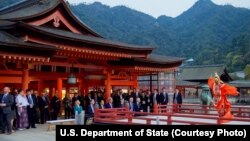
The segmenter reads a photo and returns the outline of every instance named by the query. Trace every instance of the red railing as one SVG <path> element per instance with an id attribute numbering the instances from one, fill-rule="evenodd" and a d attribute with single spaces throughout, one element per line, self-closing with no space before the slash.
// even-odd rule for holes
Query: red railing
<path id="1" fill-rule="evenodd" d="M 154 105 L 154 113 L 160 113 L 173 112 L 177 113 L 198 114 L 215 115 L 217 115 L 217 112 L 213 106 L 205 106 L 197 104 L 185 104 L 177 105 L 179 104 L 175 104 L 171 105 Z M 237 117 L 250 117 L 250 106 L 239 106 L 233 105 L 231 108 L 231 112 Z"/>
<path id="2" fill-rule="evenodd" d="M 170 108 L 165 105 L 157 105 L 157 111 L 154 111 L 154 113 L 138 112 L 131 112 L 126 108 L 101 109 L 96 109 L 94 117 L 94 122 L 104 123 L 117 124 L 145 124 L 149 125 L 154 124 L 161 124 L 170 125 L 174 123 L 196 125 L 204 124 L 202 125 L 218 124 L 222 124 L 222 120 L 227 120 L 240 122 L 244 122 L 244 124 L 248 124 L 248 122 L 250 126 L 250 119 L 248 118 L 239 117 L 235 117 L 232 119 L 221 118 L 215 113 L 213 114 L 209 113 L 209 111 L 216 111 L 214 110 L 208 110 L 207 114 L 205 111 L 203 114 L 193 114 L 197 111 L 201 111 L 200 110 L 205 107 L 198 108 L 192 107 L 194 106 L 198 106 L 195 104 L 186 104 L 179 107 L 175 107 L 180 105 L 167 105 L 171 107 Z M 234 106 L 231 108 L 236 108 L 237 113 L 245 113 L 241 111 L 244 109 L 250 109 L 250 107 L 238 106 Z M 183 113 L 182 110 L 187 110 L 188 112 Z M 181 120 L 180 118 L 190 119 L 188 120 Z M 185 106 L 190 106 L 189 108 L 185 108 Z"/>

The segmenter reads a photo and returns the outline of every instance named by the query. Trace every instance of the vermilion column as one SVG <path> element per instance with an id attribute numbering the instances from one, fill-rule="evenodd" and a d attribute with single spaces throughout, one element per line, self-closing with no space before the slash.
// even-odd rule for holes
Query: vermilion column
<path id="1" fill-rule="evenodd" d="M 86 86 L 85 80 L 84 77 L 80 79 L 79 84 L 79 89 L 82 94 L 83 96 L 83 94 L 86 95 L 86 93 L 87 93 L 85 88 Z"/>
<path id="2" fill-rule="evenodd" d="M 23 90 L 27 90 L 28 89 L 29 81 L 29 70 L 28 69 L 24 69 L 23 71 L 22 82 L 22 88 Z"/>
<path id="3" fill-rule="evenodd" d="M 57 86 L 58 96 L 61 101 L 62 98 L 62 92 L 63 82 L 62 78 L 58 78 L 57 81 Z"/>
<path id="4" fill-rule="evenodd" d="M 134 78 L 133 82 L 134 80 L 134 88 L 136 88 L 137 90 L 138 86 L 138 76 L 136 75 L 135 74 L 133 80 Z"/>
<path id="5" fill-rule="evenodd" d="M 105 88 L 105 99 L 107 103 L 108 101 L 108 99 L 111 95 L 111 73 L 109 72 L 107 72 L 106 77 L 106 81 L 105 85 L 106 83 Z"/>
<path id="6" fill-rule="evenodd" d="M 41 95 L 41 94 L 43 91 L 43 80 L 41 78 L 38 82 L 38 95 L 42 96 Z"/>

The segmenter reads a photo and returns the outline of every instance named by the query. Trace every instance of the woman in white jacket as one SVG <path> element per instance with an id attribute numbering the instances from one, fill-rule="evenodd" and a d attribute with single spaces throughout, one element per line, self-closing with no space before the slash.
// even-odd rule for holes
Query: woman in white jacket
<path id="1" fill-rule="evenodd" d="M 18 113 L 17 124 L 17 128 L 20 130 L 22 130 L 28 127 L 28 121 L 27 106 L 29 106 L 29 105 L 26 95 L 22 89 L 21 89 L 19 90 L 18 91 L 18 96 L 16 98 L 17 107 Z"/>

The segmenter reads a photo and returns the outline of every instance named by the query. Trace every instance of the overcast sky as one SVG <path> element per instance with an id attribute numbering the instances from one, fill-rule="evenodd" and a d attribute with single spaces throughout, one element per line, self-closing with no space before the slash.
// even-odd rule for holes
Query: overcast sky
<path id="1" fill-rule="evenodd" d="M 161 15 L 165 15 L 173 17 L 176 17 L 189 8 L 198 0 L 66 0 L 73 4 L 83 3 L 82 2 L 89 4 L 98 1 L 104 4 L 111 6 L 111 7 L 119 5 L 124 5 L 133 9 L 146 13 L 155 17 L 157 17 Z M 212 0 L 214 3 L 222 5 L 226 4 L 230 4 L 237 7 L 241 7 L 250 8 L 250 0 Z"/>

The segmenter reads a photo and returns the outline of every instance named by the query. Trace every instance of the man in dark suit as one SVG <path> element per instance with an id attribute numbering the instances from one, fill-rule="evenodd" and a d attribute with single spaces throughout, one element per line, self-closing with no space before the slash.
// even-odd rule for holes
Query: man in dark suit
<path id="1" fill-rule="evenodd" d="M 134 105 L 134 111 L 137 112 L 143 112 L 143 108 L 142 107 L 140 98 L 139 97 L 136 99 L 136 103 Z"/>
<path id="2" fill-rule="evenodd" d="M 134 103 L 136 103 L 136 99 L 139 97 L 141 97 L 140 94 L 141 96 L 140 92 L 140 88 L 139 90 L 138 88 L 134 90 L 133 97 Z"/>
<path id="3" fill-rule="evenodd" d="M 101 100 L 99 105 L 99 109 L 105 109 L 104 100 Z"/>
<path id="4" fill-rule="evenodd" d="M 105 104 L 105 108 L 114 108 L 113 104 L 113 100 L 112 97 L 109 97 L 108 101 L 109 102 Z"/>
<path id="5" fill-rule="evenodd" d="M 160 97 L 161 101 L 162 106 L 163 105 L 167 105 L 168 103 L 168 93 L 167 93 L 165 88 L 162 88 L 162 93 L 160 95 L 161 99 Z"/>
<path id="6" fill-rule="evenodd" d="M 13 96 L 9 94 L 10 90 L 10 88 L 8 87 L 4 87 L 4 93 L 0 98 L 0 107 L 2 110 L 2 119 L 3 117 L 2 131 L 4 134 L 6 126 L 7 128 L 8 135 L 10 135 L 12 132 L 12 127 L 11 122 L 12 118 L 11 114 L 12 110 L 11 112 L 11 107 L 14 102 Z"/>
<path id="7" fill-rule="evenodd" d="M 176 91 L 173 96 L 173 103 L 176 104 L 177 103 L 178 104 L 182 104 L 182 96 L 178 89 L 176 89 Z"/>
<path id="8" fill-rule="evenodd" d="M 29 106 L 27 108 L 28 117 L 29 125 L 27 128 L 30 128 L 31 125 L 31 128 L 36 128 L 35 125 L 36 121 L 36 117 L 37 111 L 36 113 L 36 108 L 38 104 L 36 96 L 33 94 L 32 95 L 32 91 L 28 89 L 27 91 L 26 89 L 26 95 L 28 100 Z"/>
<path id="9" fill-rule="evenodd" d="M 92 99 L 91 98 L 90 105 L 88 105 L 87 112 L 89 115 L 89 116 L 93 117 L 94 115 L 94 107 L 95 101 L 96 100 Z"/>
<path id="10" fill-rule="evenodd" d="M 129 100 L 128 104 L 129 108 L 129 111 L 132 112 L 134 111 L 134 105 L 133 100 L 134 102 L 133 97 L 130 97 Z"/>
<path id="11" fill-rule="evenodd" d="M 56 92 L 51 101 L 51 105 L 53 110 L 52 116 L 52 120 L 57 120 L 58 115 L 60 110 L 61 104 L 61 102 L 58 96 L 58 92 Z"/>
<path id="12" fill-rule="evenodd" d="M 154 89 L 154 90 L 153 94 L 151 94 L 150 98 L 154 106 L 155 103 L 156 104 L 161 104 L 161 98 L 160 94 L 159 94 L 157 89 Z"/>
<path id="13" fill-rule="evenodd" d="M 43 123 L 50 119 L 49 108 L 49 100 L 46 94 L 46 92 L 42 92 L 42 96 L 38 98 L 38 105 L 40 110 L 40 114 L 41 124 L 45 124 Z"/>

